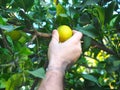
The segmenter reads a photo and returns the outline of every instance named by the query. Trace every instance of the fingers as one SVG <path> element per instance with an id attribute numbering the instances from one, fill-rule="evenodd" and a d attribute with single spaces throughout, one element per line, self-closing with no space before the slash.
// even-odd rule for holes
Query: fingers
<path id="1" fill-rule="evenodd" d="M 74 42 L 72 41 L 76 42 L 80 41 L 82 37 L 82 33 L 78 31 L 74 30 L 73 31 L 73 36 L 69 39 L 66 41 L 70 42 Z"/>
<path id="2" fill-rule="evenodd" d="M 78 31 L 74 30 L 73 31 L 73 36 L 67 41 L 72 41 L 76 40 L 77 41 L 81 39 L 82 37 L 82 33 Z M 52 38 L 51 42 L 58 43 L 59 43 L 59 35 L 57 30 L 53 30 L 52 34 Z"/>
<path id="3" fill-rule="evenodd" d="M 73 38 L 78 38 L 80 40 L 82 37 L 83 36 L 81 32 L 74 30 L 73 31 Z"/>
<path id="4" fill-rule="evenodd" d="M 52 38 L 51 42 L 55 42 L 58 43 L 59 41 L 59 35 L 57 30 L 53 30 L 52 34 Z"/>

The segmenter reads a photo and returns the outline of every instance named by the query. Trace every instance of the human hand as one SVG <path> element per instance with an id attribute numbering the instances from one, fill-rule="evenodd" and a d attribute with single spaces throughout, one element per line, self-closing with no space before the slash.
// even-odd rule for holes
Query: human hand
<path id="1" fill-rule="evenodd" d="M 67 65 L 68 65 L 73 62 L 76 62 L 77 58 L 78 59 L 82 52 L 80 39 L 82 38 L 82 33 L 77 31 L 73 30 L 73 36 L 69 39 L 66 41 L 62 43 L 59 42 L 59 35 L 57 30 L 54 30 L 52 34 L 52 39 L 49 45 L 48 54 L 49 63 L 48 67 L 57 68 L 61 68 L 66 69 Z"/>

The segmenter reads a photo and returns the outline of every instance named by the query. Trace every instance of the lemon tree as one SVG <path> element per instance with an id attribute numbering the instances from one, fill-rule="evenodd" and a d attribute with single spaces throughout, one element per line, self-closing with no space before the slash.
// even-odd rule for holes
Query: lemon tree
<path id="1" fill-rule="evenodd" d="M 51 39 L 51 34 L 54 29 L 58 29 L 60 40 L 60 44 L 70 39 L 72 35 L 72 30 L 77 30 L 83 33 L 82 41 L 85 41 L 82 44 L 82 55 L 74 65 L 73 67 L 66 71 L 64 84 L 64 90 L 120 90 L 120 13 L 120 0 L 0 0 L 0 90 L 37 90 L 39 83 L 45 75 L 45 70 L 47 66 L 48 59 L 47 54 L 49 43 Z"/>

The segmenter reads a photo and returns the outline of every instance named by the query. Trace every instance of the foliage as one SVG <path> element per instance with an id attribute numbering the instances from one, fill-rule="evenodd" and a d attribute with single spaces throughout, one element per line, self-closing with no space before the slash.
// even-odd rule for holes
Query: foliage
<path id="1" fill-rule="evenodd" d="M 39 81 L 44 77 L 45 73 L 44 69 L 46 68 L 47 64 L 47 50 L 51 35 L 52 30 L 63 24 L 68 25 L 73 29 L 75 29 L 83 33 L 84 35 L 83 39 L 84 43 L 82 44 L 83 48 L 83 54 L 75 64 L 66 72 L 65 79 L 65 90 L 86 90 L 90 89 L 93 90 L 120 89 L 120 30 L 120 16 L 119 12 L 120 8 L 120 0 L 47 0 L 0 0 L 0 73 L 1 71 L 0 78 L 0 89 L 13 90 L 32 90 L 36 89 L 39 84 Z M 19 34 L 19 38 L 15 37 Z M 9 32 L 13 32 L 12 34 Z"/>

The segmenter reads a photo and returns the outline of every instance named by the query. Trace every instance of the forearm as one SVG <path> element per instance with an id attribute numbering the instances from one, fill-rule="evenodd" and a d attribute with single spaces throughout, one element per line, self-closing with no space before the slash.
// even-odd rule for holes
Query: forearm
<path id="1" fill-rule="evenodd" d="M 63 81 L 64 73 L 59 70 L 48 70 L 46 73 L 46 75 L 45 80 L 44 78 L 38 90 L 63 90 Z"/>

